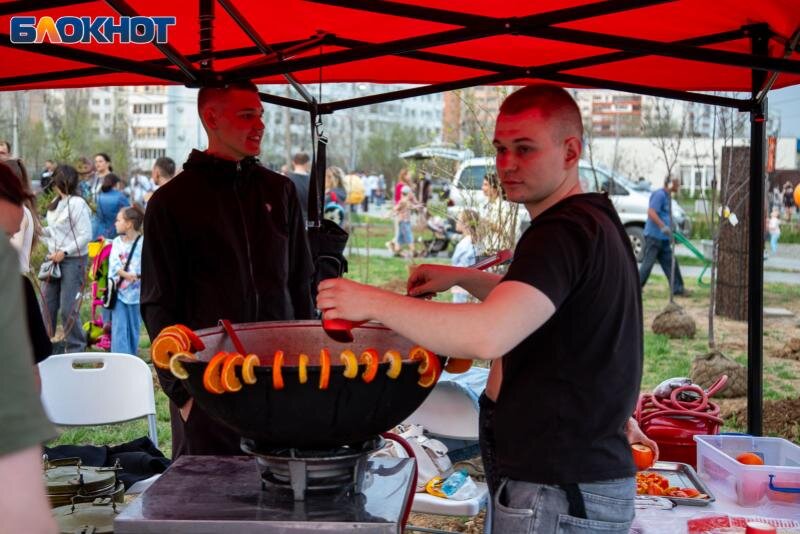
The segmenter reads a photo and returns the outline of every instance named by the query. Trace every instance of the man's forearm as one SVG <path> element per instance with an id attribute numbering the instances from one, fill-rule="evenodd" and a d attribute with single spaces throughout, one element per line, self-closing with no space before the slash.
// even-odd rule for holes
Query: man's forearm
<path id="1" fill-rule="evenodd" d="M 502 276 L 492 273 L 485 272 L 472 269 L 464 269 L 459 278 L 457 285 L 468 291 L 472 295 L 482 301 L 501 280 Z"/>

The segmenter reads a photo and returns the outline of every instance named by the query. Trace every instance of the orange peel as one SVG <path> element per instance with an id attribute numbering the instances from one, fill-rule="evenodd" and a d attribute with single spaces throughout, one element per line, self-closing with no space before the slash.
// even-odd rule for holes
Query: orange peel
<path id="1" fill-rule="evenodd" d="M 223 388 L 228 392 L 239 392 L 242 388 L 242 383 L 236 375 L 236 366 L 241 366 L 244 361 L 244 356 L 238 353 L 230 353 L 223 362 L 221 373 L 221 383 Z"/>
<path id="2" fill-rule="evenodd" d="M 224 362 L 228 356 L 228 353 L 224 352 L 219 352 L 209 360 L 203 375 L 203 384 L 206 390 L 215 394 L 221 394 L 225 392 L 225 390 L 221 382 L 221 369 Z"/>

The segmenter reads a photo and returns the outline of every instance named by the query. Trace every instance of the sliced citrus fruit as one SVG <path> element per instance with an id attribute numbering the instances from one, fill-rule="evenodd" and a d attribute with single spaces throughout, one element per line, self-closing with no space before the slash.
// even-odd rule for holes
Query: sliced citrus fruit
<path id="1" fill-rule="evenodd" d="M 298 358 L 298 375 L 300 384 L 305 384 L 308 378 L 307 369 L 309 358 L 308 354 L 301 353 Z"/>
<path id="2" fill-rule="evenodd" d="M 340 361 L 344 364 L 345 368 L 343 373 L 345 377 L 351 379 L 356 377 L 358 373 L 358 360 L 353 351 L 349 349 L 345 349 L 340 355 Z"/>
<path id="3" fill-rule="evenodd" d="M 191 342 L 189 336 L 182 329 L 175 325 L 174 325 L 163 328 L 159 335 L 162 336 L 168 334 L 172 335 L 178 338 L 180 341 L 183 351 L 191 351 Z"/>
<path id="4" fill-rule="evenodd" d="M 203 379 L 203 384 L 207 391 L 216 394 L 221 394 L 225 392 L 221 382 L 221 370 L 225 360 L 228 356 L 228 353 L 224 352 L 219 352 L 209 361 L 204 372 Z"/>
<path id="5" fill-rule="evenodd" d="M 421 374 L 427 373 L 433 360 L 439 361 L 438 360 L 433 353 L 420 346 L 415 346 L 410 350 L 409 357 L 410 361 L 422 361 L 417 371 Z"/>
<path id="6" fill-rule="evenodd" d="M 390 365 L 386 375 L 395 380 L 399 375 L 402 369 L 402 357 L 397 350 L 388 350 L 383 357 L 383 362 L 389 362 Z"/>
<path id="7" fill-rule="evenodd" d="M 425 486 L 425 491 L 429 494 L 438 497 L 447 497 L 447 495 L 441 490 L 444 480 L 441 476 L 436 476 L 428 481 Z"/>
<path id="8" fill-rule="evenodd" d="M 224 361 L 222 366 L 221 375 L 221 384 L 224 389 L 229 392 L 239 392 L 242 388 L 242 383 L 236 375 L 236 366 L 240 366 L 244 361 L 244 356 L 238 353 L 230 353 Z"/>
<path id="9" fill-rule="evenodd" d="M 205 349 L 205 345 L 198 335 L 191 329 L 189 327 L 182 324 L 176 324 L 175 327 L 179 329 L 185 333 L 189 340 L 192 352 L 201 351 Z"/>
<path id="10" fill-rule="evenodd" d="M 250 354 L 244 358 L 241 371 L 242 381 L 246 384 L 251 385 L 256 383 L 255 367 L 260 365 L 260 358 L 254 354 Z"/>
<path id="11" fill-rule="evenodd" d="M 643 471 L 648 469 L 653 465 L 655 458 L 655 454 L 652 448 L 642 443 L 635 443 L 631 445 L 634 462 L 638 471 Z"/>
<path id="12" fill-rule="evenodd" d="M 418 384 L 423 387 L 430 387 L 436 383 L 441 373 L 441 364 L 438 357 L 430 351 L 418 346 L 411 349 L 410 358 L 413 361 L 421 361 L 417 372 L 421 375 Z"/>
<path id="13" fill-rule="evenodd" d="M 188 371 L 184 368 L 181 358 L 196 360 L 196 357 L 192 354 L 188 352 L 179 352 L 172 355 L 169 362 L 169 369 L 175 377 L 183 380 L 189 377 Z"/>
<path id="14" fill-rule="evenodd" d="M 184 351 L 179 340 L 175 337 L 171 335 L 159 335 L 154 341 L 151 347 L 151 361 L 158 367 L 164 369 L 168 369 L 170 360 L 173 355 Z"/>
<path id="15" fill-rule="evenodd" d="M 284 352 L 280 350 L 277 350 L 274 355 L 272 366 L 272 376 L 273 388 L 276 390 L 282 390 L 284 387 L 284 383 L 282 375 L 282 369 L 284 358 Z"/>
<path id="16" fill-rule="evenodd" d="M 448 372 L 455 374 L 463 373 L 469 370 L 472 366 L 473 360 L 468 359 L 464 359 L 454 358 L 450 357 L 447 362 L 444 369 Z"/>
<path id="17" fill-rule="evenodd" d="M 330 378 L 330 367 L 331 363 L 330 358 L 330 353 L 327 348 L 322 348 L 320 354 L 320 372 L 319 389 L 327 389 L 329 384 Z"/>
<path id="18" fill-rule="evenodd" d="M 360 363 L 364 363 L 366 367 L 362 375 L 362 380 L 366 383 L 370 383 L 375 377 L 377 373 L 379 360 L 378 352 L 375 349 L 369 348 L 364 350 L 360 356 Z"/>

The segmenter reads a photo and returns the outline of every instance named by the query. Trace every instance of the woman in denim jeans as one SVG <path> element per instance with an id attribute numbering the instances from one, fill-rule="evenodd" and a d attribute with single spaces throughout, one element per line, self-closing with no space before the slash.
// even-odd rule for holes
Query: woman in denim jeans
<path id="1" fill-rule="evenodd" d="M 47 226 L 43 230 L 42 238 L 48 248 L 47 258 L 60 266 L 60 278 L 48 277 L 43 280 L 41 285 L 42 297 L 42 313 L 51 336 L 55 334 L 58 313 L 60 310 L 64 337 L 64 352 L 79 352 L 85 350 L 86 342 L 80 319 L 80 307 L 82 302 L 88 254 L 88 244 L 92 235 L 90 208 L 79 192 L 79 181 L 77 171 L 71 166 L 61 165 L 56 168 L 53 177 L 53 188 L 58 194 L 48 207 L 46 216 Z"/>

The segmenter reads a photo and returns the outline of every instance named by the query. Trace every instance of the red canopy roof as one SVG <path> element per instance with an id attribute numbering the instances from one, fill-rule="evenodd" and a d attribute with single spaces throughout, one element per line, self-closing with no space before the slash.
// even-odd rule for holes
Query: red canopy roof
<path id="1" fill-rule="evenodd" d="M 257 83 L 285 83 L 282 73 L 289 72 L 305 83 L 360 81 L 386 83 L 477 85 L 487 83 L 522 83 L 539 78 L 570 86 L 600 86 L 636 91 L 640 87 L 674 90 L 751 91 L 751 67 L 779 73 L 774 88 L 800 83 L 800 53 L 786 53 L 800 25 L 800 9 L 796 0 L 723 0 L 624 0 L 600 1 L 461 0 L 456 8 L 451 0 L 409 0 L 401 3 L 372 0 L 209 0 L 168 2 L 153 0 L 70 1 L 64 0 L 0 0 L 0 45 L 4 45 L 0 89 L 182 83 L 194 85 L 217 73 L 221 78 L 252 77 Z M 11 16 L 115 16 L 121 15 L 176 16 L 176 24 L 168 29 L 168 47 L 160 49 L 152 44 L 11 44 L 10 39 Z M 201 5 L 210 6 L 213 17 L 211 47 L 200 50 Z M 752 54 L 752 36 L 766 37 L 767 57 Z M 235 19 L 236 13 L 255 30 L 249 37 Z M 213 57 L 212 71 L 199 68 L 202 57 Z M 262 60 L 263 50 L 284 52 Z"/>

